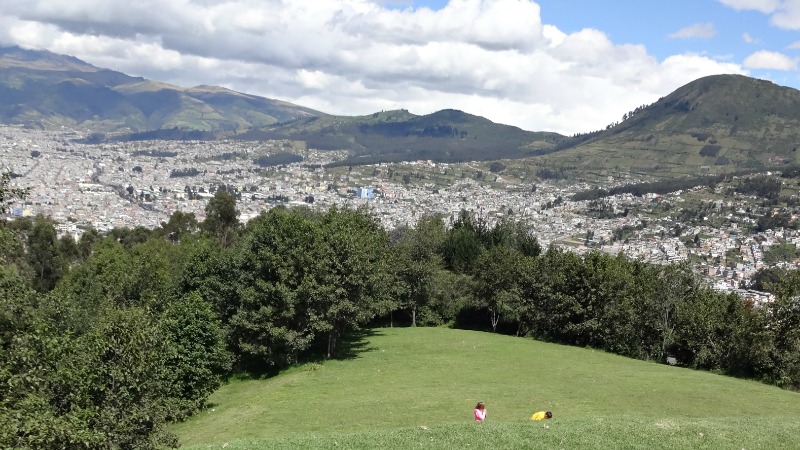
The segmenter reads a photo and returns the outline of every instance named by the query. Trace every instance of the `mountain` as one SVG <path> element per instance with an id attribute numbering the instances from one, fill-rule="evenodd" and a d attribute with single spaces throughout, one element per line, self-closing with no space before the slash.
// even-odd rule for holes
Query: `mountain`
<path id="1" fill-rule="evenodd" d="M 556 133 L 527 131 L 516 127 L 494 123 L 482 117 L 450 109 L 418 117 L 405 110 L 385 111 L 363 116 L 334 116 L 293 104 L 212 86 L 180 87 L 96 67 L 73 57 L 12 47 L 0 49 L 0 122 L 43 128 L 66 126 L 84 128 L 94 132 L 113 132 L 121 139 L 171 139 L 224 136 L 239 139 L 286 139 L 305 142 L 308 147 L 326 150 L 348 150 L 352 156 L 340 164 L 362 164 L 426 159 L 443 162 L 529 158 L 534 165 L 610 173 L 622 171 L 662 177 L 714 174 L 777 168 L 800 161 L 800 91 L 766 81 L 738 75 L 715 75 L 696 80 L 649 105 L 638 107 L 606 129 L 569 138 Z"/>
<path id="2" fill-rule="evenodd" d="M 157 129 L 182 128 L 213 131 L 230 130 L 260 126 L 302 118 L 323 115 L 323 113 L 289 103 L 241 93 L 220 87 L 204 86 L 185 88 L 152 81 L 93 66 L 73 57 L 38 51 L 25 50 L 18 47 L 0 48 L 0 122 L 43 128 L 66 126 L 87 128 L 93 131 L 125 131 L 134 132 Z"/>
<path id="3" fill-rule="evenodd" d="M 543 158 L 548 164 L 594 170 L 624 170 L 661 176 L 717 174 L 746 170 L 764 170 L 800 162 L 800 91 L 767 81 L 739 75 L 716 75 L 702 78 L 689 83 L 650 105 L 637 108 L 624 116 L 624 120 L 604 130 L 579 136 Z"/>
<path id="4" fill-rule="evenodd" d="M 432 160 L 442 162 L 455 162 L 509 158 L 520 158 L 536 154 L 566 141 L 566 137 L 557 133 L 525 131 L 517 127 L 494 123 L 487 119 L 456 110 L 449 109 L 422 116 L 412 114 L 405 110 L 378 112 L 365 116 L 320 116 L 254 129 L 235 137 L 241 139 L 284 139 L 305 141 L 309 147 L 324 150 L 350 150 L 352 157 L 338 164 L 350 165 L 417 160 Z"/>
<path id="5" fill-rule="evenodd" d="M 363 164 L 376 162 L 426 159 L 451 162 L 523 157 L 546 151 L 566 140 L 565 136 L 555 133 L 525 131 L 519 128 L 494 123 L 484 118 L 453 110 L 446 110 L 420 117 L 403 110 L 353 117 L 333 116 L 292 104 L 211 86 L 184 88 L 95 67 L 73 57 L 12 47 L 0 49 L 0 122 L 43 128 L 66 126 L 84 128 L 93 132 L 115 132 L 115 139 L 155 139 L 212 138 L 221 134 L 240 139 L 288 139 L 305 142 L 309 147 L 326 150 L 349 150 L 353 156 L 342 164 Z"/>

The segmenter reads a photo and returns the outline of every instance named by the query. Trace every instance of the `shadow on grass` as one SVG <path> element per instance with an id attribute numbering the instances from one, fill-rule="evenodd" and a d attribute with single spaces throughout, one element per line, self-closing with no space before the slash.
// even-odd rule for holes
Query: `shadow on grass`
<path id="1" fill-rule="evenodd" d="M 261 367 L 241 368 L 225 377 L 224 382 L 263 379 L 274 377 L 282 372 L 310 363 L 320 364 L 327 360 L 327 334 L 317 340 L 306 353 L 298 355 L 296 363 L 290 366 L 277 368 L 269 367 Z M 353 360 L 358 358 L 364 353 L 376 350 L 376 348 L 369 345 L 370 338 L 384 334 L 379 331 L 371 329 L 363 329 L 348 332 L 339 338 L 335 351 L 330 360 Z"/>
<path id="2" fill-rule="evenodd" d="M 359 358 L 361 354 L 368 352 L 375 351 L 377 348 L 369 346 L 370 338 L 383 335 L 381 332 L 373 329 L 363 329 L 349 332 L 339 340 L 335 353 L 331 358 L 338 360 L 350 360 Z"/>

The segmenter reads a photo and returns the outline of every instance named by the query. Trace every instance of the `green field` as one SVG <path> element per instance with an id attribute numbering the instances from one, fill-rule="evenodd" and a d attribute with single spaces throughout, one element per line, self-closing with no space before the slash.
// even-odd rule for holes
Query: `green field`
<path id="1" fill-rule="evenodd" d="M 749 381 L 629 359 L 597 351 L 547 344 L 528 339 L 443 328 L 397 328 L 373 330 L 353 344 L 353 358 L 306 364 L 265 380 L 236 380 L 224 386 L 210 398 L 211 408 L 173 427 L 185 448 L 478 448 L 787 448 L 800 448 L 800 394 Z M 485 424 L 473 423 L 471 413 L 476 401 L 486 401 L 488 415 Z M 554 418 L 545 424 L 527 420 L 532 412 L 545 409 L 553 412 Z"/>

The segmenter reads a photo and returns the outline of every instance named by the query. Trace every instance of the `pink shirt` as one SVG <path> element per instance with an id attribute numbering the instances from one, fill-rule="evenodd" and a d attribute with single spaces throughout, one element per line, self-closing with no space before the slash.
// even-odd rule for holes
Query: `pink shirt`
<path id="1" fill-rule="evenodd" d="M 483 410 L 476 408 L 474 412 L 475 421 L 481 421 L 485 420 L 486 415 L 486 411 L 484 408 Z"/>

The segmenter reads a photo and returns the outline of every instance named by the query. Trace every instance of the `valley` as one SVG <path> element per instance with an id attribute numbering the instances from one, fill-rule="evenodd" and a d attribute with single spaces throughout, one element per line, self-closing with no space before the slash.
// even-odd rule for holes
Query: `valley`
<path id="1" fill-rule="evenodd" d="M 17 175 L 12 186 L 31 189 L 25 202 L 12 205 L 8 219 L 41 214 L 56 220 L 59 234 L 78 238 L 90 227 L 104 234 L 115 228 L 160 228 L 174 212 L 191 213 L 200 220 L 205 219 L 205 208 L 217 189 L 224 189 L 236 195 L 239 220 L 244 223 L 276 206 L 302 207 L 324 211 L 332 206 L 367 209 L 387 230 L 414 225 L 422 216 L 439 215 L 452 225 L 463 211 L 491 226 L 499 220 L 522 221 L 544 247 L 555 245 L 582 254 L 595 250 L 658 264 L 687 263 L 719 291 L 734 291 L 758 305 L 773 300 L 772 294 L 748 289 L 759 270 L 771 268 L 796 269 L 800 263 L 800 235 L 796 223 L 798 188 L 792 178 L 783 178 L 773 201 L 735 190 L 740 176 L 711 187 L 701 185 L 664 194 L 622 194 L 600 199 L 573 201 L 573 195 L 595 189 L 654 181 L 642 175 L 572 171 L 565 180 L 544 180 L 541 159 L 509 160 L 500 166 L 479 162 L 453 164 L 419 161 L 356 166 L 327 166 L 346 157 L 347 153 L 309 149 L 294 141 L 142 141 L 83 144 L 81 132 L 67 130 L 60 132 L 30 130 L 22 127 L 1 127 L 0 154 Z M 304 155 L 304 161 L 265 167 L 256 163 L 259 158 L 291 152 Z M 759 227 L 759 218 L 786 215 L 786 223 Z M 740 179 L 760 177 L 757 173 Z"/>

